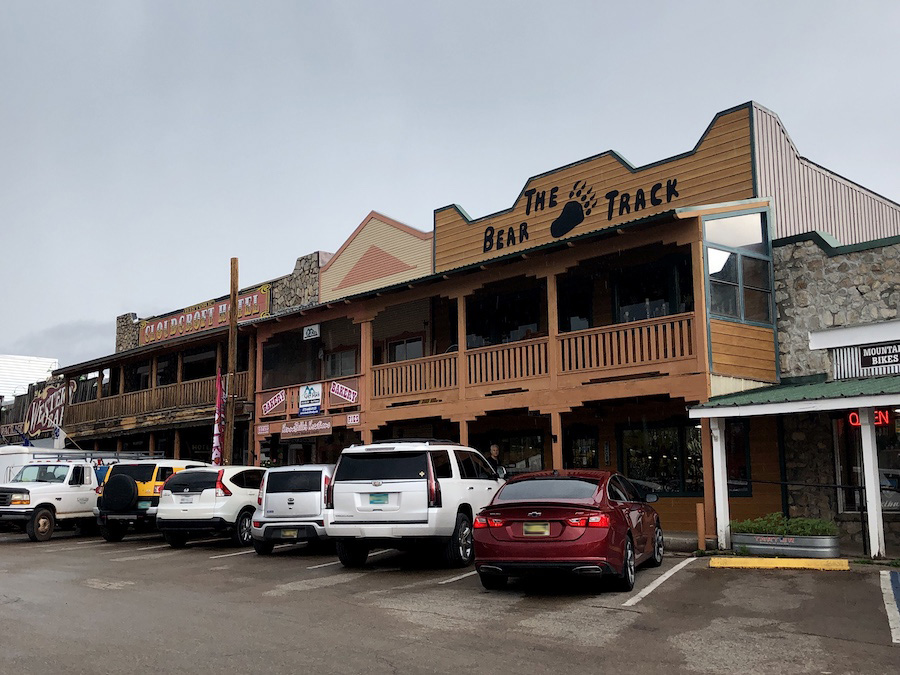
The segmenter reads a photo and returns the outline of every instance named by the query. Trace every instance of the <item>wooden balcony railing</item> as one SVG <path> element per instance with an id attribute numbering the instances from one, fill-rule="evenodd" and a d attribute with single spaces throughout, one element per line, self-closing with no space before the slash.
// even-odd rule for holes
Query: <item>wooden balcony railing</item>
<path id="1" fill-rule="evenodd" d="M 547 358 L 548 338 L 545 337 L 466 351 L 468 384 L 473 385 L 490 384 L 543 376 L 548 374 L 548 362 Z"/>
<path id="2" fill-rule="evenodd" d="M 658 318 L 595 328 L 564 334 L 558 337 L 560 352 L 560 370 L 564 373 L 568 372 L 637 366 L 693 358 L 694 354 L 693 331 L 693 313 L 686 313 Z"/>
<path id="3" fill-rule="evenodd" d="M 215 376 L 181 383 L 163 386 L 75 404 L 67 406 L 65 418 L 67 424 L 76 425 L 182 407 L 210 405 L 215 404 Z M 234 392 L 239 399 L 248 399 L 250 391 L 249 373 L 236 373 Z"/>
<path id="4" fill-rule="evenodd" d="M 451 353 L 377 366 L 373 368 L 374 387 L 373 398 L 379 398 L 447 389 L 457 387 L 457 368 L 458 358 L 456 353 Z"/>

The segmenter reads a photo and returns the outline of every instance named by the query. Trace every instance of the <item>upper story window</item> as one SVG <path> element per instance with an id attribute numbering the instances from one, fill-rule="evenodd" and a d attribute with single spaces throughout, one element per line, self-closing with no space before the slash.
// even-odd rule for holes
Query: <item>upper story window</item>
<path id="1" fill-rule="evenodd" d="M 765 214 L 761 212 L 705 219 L 706 260 L 709 286 L 709 310 L 711 315 L 745 322 L 771 325 L 773 321 L 772 296 L 772 261 Z"/>
<path id="2" fill-rule="evenodd" d="M 392 341 L 388 343 L 388 356 L 390 362 L 397 362 L 412 359 L 422 358 L 424 355 L 423 341 L 421 337 L 416 337 L 402 340 Z"/>
<path id="3" fill-rule="evenodd" d="M 350 376 L 356 374 L 356 353 L 355 349 L 342 350 L 330 352 L 324 355 L 325 363 L 325 378 L 328 379 Z"/>

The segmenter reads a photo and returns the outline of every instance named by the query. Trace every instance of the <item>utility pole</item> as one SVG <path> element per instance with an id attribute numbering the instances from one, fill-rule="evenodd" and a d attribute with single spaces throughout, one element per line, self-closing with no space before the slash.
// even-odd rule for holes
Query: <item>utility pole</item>
<path id="1" fill-rule="evenodd" d="M 234 435 L 235 396 L 234 390 L 237 352 L 238 272 L 238 258 L 232 257 L 231 264 L 229 321 L 228 344 L 227 378 L 226 382 L 227 388 L 224 441 L 222 454 L 223 460 L 223 465 L 230 465 L 232 456 Z"/>

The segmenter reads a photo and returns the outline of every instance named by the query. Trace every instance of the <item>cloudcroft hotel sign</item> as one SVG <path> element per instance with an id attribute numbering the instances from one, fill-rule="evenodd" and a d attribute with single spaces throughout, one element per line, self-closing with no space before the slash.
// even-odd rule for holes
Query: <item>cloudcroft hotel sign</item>
<path id="1" fill-rule="evenodd" d="M 511 209 L 472 220 L 460 207 L 453 205 L 436 210 L 434 244 L 435 272 L 441 272 L 471 265 L 594 232 L 618 228 L 625 224 L 668 212 L 681 207 L 737 201 L 754 197 L 749 108 L 741 107 L 718 114 L 692 151 L 636 169 L 615 153 L 610 151 L 529 179 Z"/>
<path id="2" fill-rule="evenodd" d="M 228 325 L 229 298 L 206 302 L 166 316 L 140 321 L 139 338 L 139 346 L 155 343 Z M 269 315 L 270 301 L 270 286 L 266 284 L 254 290 L 238 295 L 238 323 L 256 318 L 263 318 Z"/>

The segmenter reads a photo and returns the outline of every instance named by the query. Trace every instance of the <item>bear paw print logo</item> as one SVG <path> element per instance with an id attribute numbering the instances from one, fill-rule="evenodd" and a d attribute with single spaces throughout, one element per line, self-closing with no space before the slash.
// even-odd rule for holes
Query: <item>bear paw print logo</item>
<path id="1" fill-rule="evenodd" d="M 551 234 L 555 239 L 567 234 L 585 219 L 597 205 L 597 198 L 592 187 L 587 187 L 586 181 L 577 181 L 569 194 L 569 200 L 564 206 L 559 216 L 551 225 Z"/>

